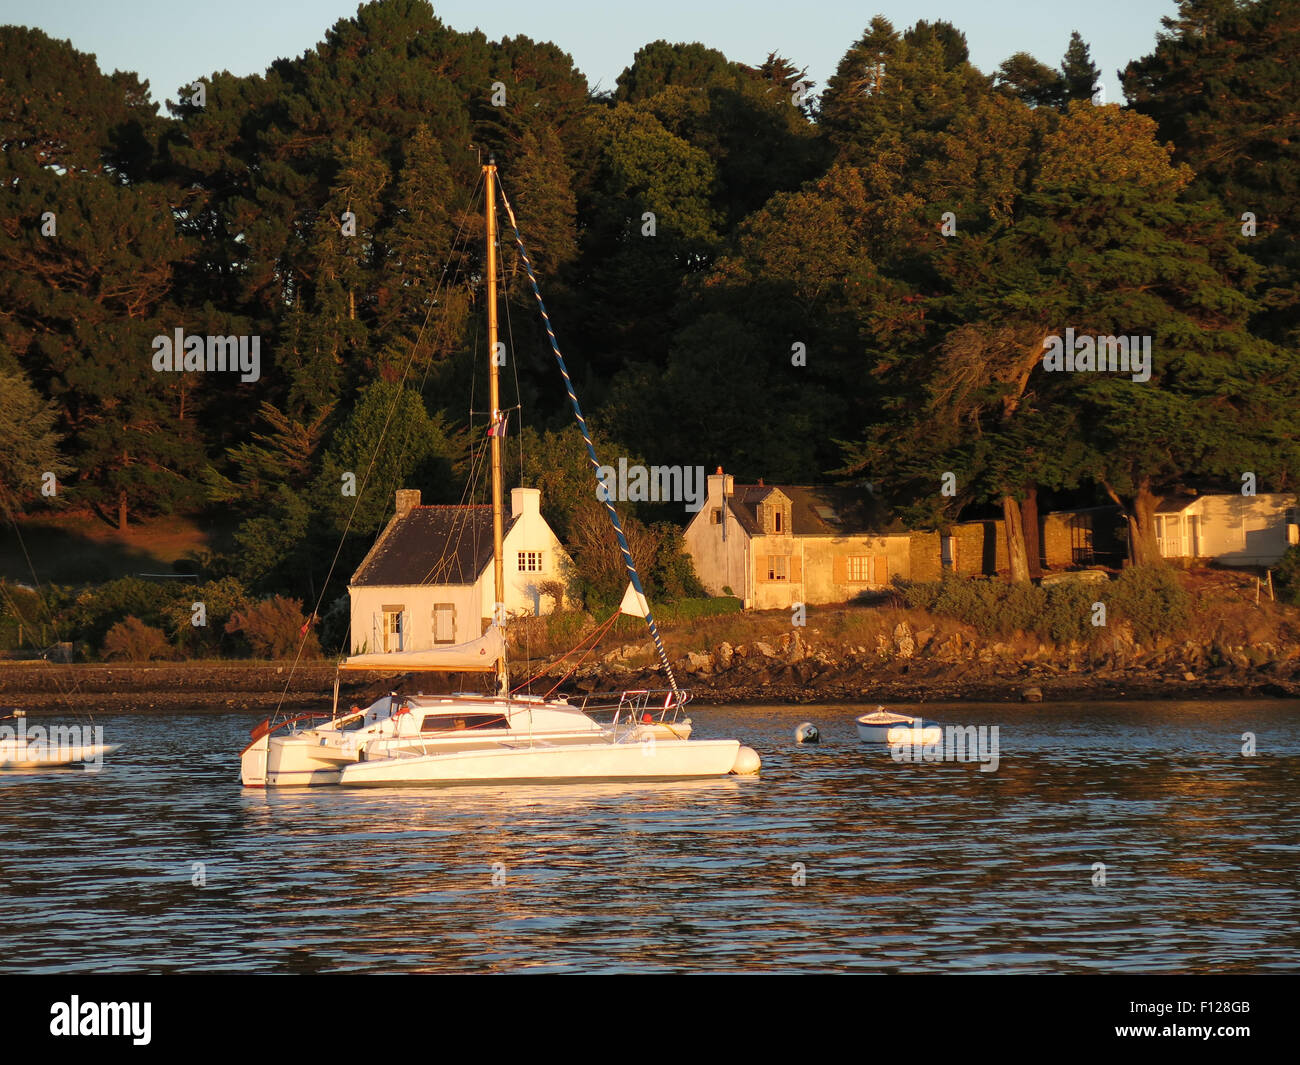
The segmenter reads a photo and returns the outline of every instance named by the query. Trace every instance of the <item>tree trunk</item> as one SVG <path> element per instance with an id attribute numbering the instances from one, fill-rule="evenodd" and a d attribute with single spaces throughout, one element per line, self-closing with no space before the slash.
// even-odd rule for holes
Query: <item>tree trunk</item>
<path id="1" fill-rule="evenodd" d="M 1006 533 L 1010 579 L 1012 583 L 1024 583 L 1030 580 L 1024 533 L 1019 502 L 1009 495 L 1004 495 L 1002 500 Z"/>
<path id="2" fill-rule="evenodd" d="M 125 490 L 120 490 L 118 504 L 118 531 L 125 534 L 128 530 L 128 518 L 127 495 Z"/>
<path id="3" fill-rule="evenodd" d="M 1037 485 L 1031 484 L 1026 486 L 1026 497 L 1020 504 L 1023 533 L 1025 541 L 1029 577 L 1034 578 L 1042 577 L 1042 553 L 1039 529 L 1039 516 L 1037 502 Z"/>
<path id="4" fill-rule="evenodd" d="M 1128 515 L 1128 522 L 1132 557 L 1135 565 L 1149 565 L 1161 563 L 1162 559 L 1157 542 L 1155 530 L 1155 514 L 1159 499 L 1151 492 L 1150 478 L 1143 478 L 1138 484 L 1132 508 Z"/>

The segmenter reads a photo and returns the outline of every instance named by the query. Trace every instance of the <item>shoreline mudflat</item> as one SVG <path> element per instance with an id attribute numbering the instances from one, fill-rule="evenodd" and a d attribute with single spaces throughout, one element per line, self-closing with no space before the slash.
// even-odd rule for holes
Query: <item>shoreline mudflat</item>
<path id="1" fill-rule="evenodd" d="M 834 668 L 813 676 L 795 666 L 704 676 L 683 671 L 677 680 L 698 705 L 738 703 L 807 705 L 836 703 L 1019 702 L 1026 688 L 1039 687 L 1044 704 L 1061 701 L 1256 698 L 1300 698 L 1300 682 L 1265 669 L 1214 671 L 1221 675 L 1168 675 L 1152 670 L 1079 670 L 1052 677 L 1008 668 L 1003 674 L 983 675 L 960 664 L 914 663 L 905 669 L 898 664 Z M 334 662 L 315 660 L 291 668 L 289 663 L 215 662 L 96 664 L 7 663 L 0 667 L 0 707 L 13 706 L 32 712 L 68 710 L 87 713 L 207 710 L 326 710 L 333 700 Z M 462 687 L 455 677 L 390 677 L 375 673 L 346 676 L 340 686 L 339 705 L 363 704 L 390 690 L 451 691 Z M 667 687 L 660 673 L 608 666 L 583 671 L 561 687 L 571 693 Z M 551 684 L 540 681 L 533 689 L 542 694 Z"/>

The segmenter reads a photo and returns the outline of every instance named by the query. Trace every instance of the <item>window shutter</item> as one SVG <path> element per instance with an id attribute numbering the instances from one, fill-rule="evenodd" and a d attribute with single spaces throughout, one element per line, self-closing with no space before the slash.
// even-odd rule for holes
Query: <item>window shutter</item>
<path id="1" fill-rule="evenodd" d="M 802 557 L 798 554 L 793 554 L 790 556 L 789 575 L 791 582 L 798 582 L 802 581 Z"/>
<path id="2" fill-rule="evenodd" d="M 848 570 L 847 556 L 836 554 L 833 559 L 833 582 L 837 584 L 844 584 L 848 582 Z"/>
<path id="3" fill-rule="evenodd" d="M 874 575 L 874 584 L 879 585 L 888 585 L 888 576 L 887 559 L 885 555 L 875 556 Z"/>

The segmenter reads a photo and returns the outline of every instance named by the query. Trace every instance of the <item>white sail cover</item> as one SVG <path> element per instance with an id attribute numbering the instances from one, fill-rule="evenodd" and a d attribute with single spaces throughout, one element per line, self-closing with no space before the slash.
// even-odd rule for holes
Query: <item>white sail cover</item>
<path id="1" fill-rule="evenodd" d="M 479 639 L 460 644 L 443 646 L 433 649 L 404 652 L 372 653 L 349 656 L 338 667 L 343 670 L 444 671 L 495 670 L 497 660 L 505 656 L 505 643 L 501 628 L 494 625 Z"/>
<path id="2" fill-rule="evenodd" d="M 636 591 L 633 585 L 629 582 L 620 606 L 620 612 L 632 616 L 644 618 L 648 617 L 650 608 L 646 597 Z"/>

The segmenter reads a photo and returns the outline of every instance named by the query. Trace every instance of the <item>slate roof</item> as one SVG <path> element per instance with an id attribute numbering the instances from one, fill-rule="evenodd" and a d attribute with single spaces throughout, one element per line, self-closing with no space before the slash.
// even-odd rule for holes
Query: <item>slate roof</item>
<path id="1" fill-rule="evenodd" d="M 400 586 L 446 584 L 469 585 L 474 583 L 492 559 L 492 509 L 490 505 L 464 506 L 417 506 L 391 523 L 366 557 L 352 578 L 352 586 Z M 508 534 L 517 519 L 507 516 L 502 536 Z"/>
<path id="2" fill-rule="evenodd" d="M 875 534 L 899 530 L 885 528 L 892 524 L 886 511 L 869 493 L 848 488 L 782 485 L 737 485 L 728 501 L 729 509 L 743 529 L 750 535 L 762 535 L 763 530 L 757 514 L 757 505 L 778 489 L 791 500 L 791 534 L 797 536 L 841 536 Z"/>

